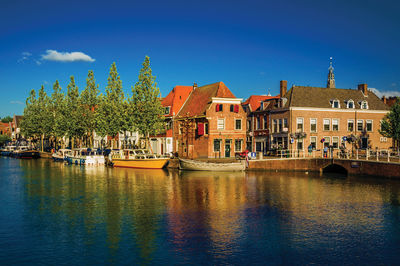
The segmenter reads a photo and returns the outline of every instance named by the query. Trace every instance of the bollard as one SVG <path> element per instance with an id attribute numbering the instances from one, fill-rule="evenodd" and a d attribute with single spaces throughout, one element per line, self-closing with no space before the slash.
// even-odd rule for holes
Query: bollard
<path id="1" fill-rule="evenodd" d="M 368 162 L 369 153 L 369 149 L 366 149 L 366 159 Z"/>
<path id="2" fill-rule="evenodd" d="M 376 161 L 379 161 L 379 151 L 377 149 L 376 156 Z"/>
<path id="3" fill-rule="evenodd" d="M 390 156 L 390 151 L 388 149 L 387 156 L 387 161 L 390 162 L 390 158 L 389 160 Z"/>
<path id="4" fill-rule="evenodd" d="M 356 159 L 358 160 L 359 159 L 358 154 L 358 149 L 356 149 Z"/>

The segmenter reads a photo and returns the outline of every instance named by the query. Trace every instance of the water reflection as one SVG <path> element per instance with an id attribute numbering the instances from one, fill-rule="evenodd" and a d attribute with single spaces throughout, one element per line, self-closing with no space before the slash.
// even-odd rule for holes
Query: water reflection
<path id="1" fill-rule="evenodd" d="M 298 263 L 312 262 L 317 263 L 343 261 L 350 256 L 349 249 L 356 257 L 360 246 L 372 254 L 357 258 L 356 262 L 366 261 L 387 262 L 380 256 L 377 260 L 374 250 L 398 251 L 400 235 L 398 226 L 400 219 L 400 185 L 397 181 L 350 177 L 346 179 L 327 178 L 316 174 L 256 172 L 219 173 L 154 170 L 139 170 L 118 168 L 70 166 L 43 160 L 19 160 L 20 166 L 24 173 L 21 180 L 23 188 L 24 231 L 34 239 L 40 239 L 41 251 L 56 254 L 60 258 L 83 249 L 83 256 L 71 259 L 76 263 L 94 262 L 105 263 L 159 263 L 169 260 L 179 263 L 195 262 L 194 259 L 212 263 L 263 263 L 267 257 L 270 263 L 279 264 L 292 262 L 287 258 L 295 258 Z M 387 244 L 392 244 L 391 249 L 386 248 Z"/>

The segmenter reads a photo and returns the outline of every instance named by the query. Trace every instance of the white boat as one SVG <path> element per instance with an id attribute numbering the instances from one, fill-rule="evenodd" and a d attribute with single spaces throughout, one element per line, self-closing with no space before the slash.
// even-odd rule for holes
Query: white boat
<path id="1" fill-rule="evenodd" d="M 150 153 L 148 150 L 136 149 L 127 149 L 114 152 L 111 157 L 112 163 L 114 167 L 142 168 L 147 169 L 162 169 L 168 162 L 170 158 L 162 157 Z"/>
<path id="2" fill-rule="evenodd" d="M 179 158 L 179 164 L 180 162 L 179 168 L 183 170 L 207 171 L 244 171 L 246 167 L 245 162 L 245 161 L 240 162 L 224 163 L 215 163 L 199 161 L 184 159 Z"/>
<path id="3" fill-rule="evenodd" d="M 70 149 L 59 149 L 58 151 L 52 154 L 52 157 L 54 161 L 64 161 L 66 160 L 66 156 L 72 152 Z"/>
<path id="4" fill-rule="evenodd" d="M 66 155 L 66 160 L 69 164 L 86 165 L 104 165 L 105 163 L 105 159 L 103 155 L 95 153 L 97 152 L 90 149 L 82 148 L 80 149 L 73 149 L 70 153 Z"/>

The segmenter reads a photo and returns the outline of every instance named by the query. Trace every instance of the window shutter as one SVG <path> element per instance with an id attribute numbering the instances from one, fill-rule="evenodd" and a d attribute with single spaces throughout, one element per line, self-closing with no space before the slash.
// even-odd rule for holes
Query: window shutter
<path id="1" fill-rule="evenodd" d="M 234 108 L 234 112 L 237 113 L 239 112 L 239 105 L 235 105 Z"/>
<path id="2" fill-rule="evenodd" d="M 216 112 L 219 112 L 219 104 L 216 104 Z"/>
<path id="3" fill-rule="evenodd" d="M 204 135 L 204 123 L 198 123 L 197 127 L 198 125 L 198 135 L 200 136 Z"/>

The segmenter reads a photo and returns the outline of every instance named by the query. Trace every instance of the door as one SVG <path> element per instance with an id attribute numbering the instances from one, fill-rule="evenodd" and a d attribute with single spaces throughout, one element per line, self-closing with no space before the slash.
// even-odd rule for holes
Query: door
<path id="1" fill-rule="evenodd" d="M 228 158 L 230 157 L 231 149 L 231 140 L 226 140 L 225 143 L 225 157 Z"/>

